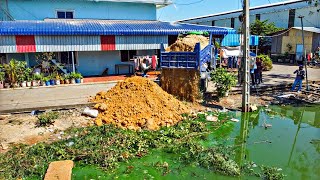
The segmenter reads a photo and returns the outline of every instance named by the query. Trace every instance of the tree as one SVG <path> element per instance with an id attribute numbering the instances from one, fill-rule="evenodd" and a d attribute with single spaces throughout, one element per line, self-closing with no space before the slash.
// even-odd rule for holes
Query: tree
<path id="1" fill-rule="evenodd" d="M 320 2 L 320 0 L 303 0 L 306 1 L 308 4 L 313 5 L 316 7 L 318 7 L 318 6 Z M 318 10 L 317 8 L 317 12 L 320 12 L 320 7 Z"/>
<path id="2" fill-rule="evenodd" d="M 255 20 L 250 26 L 250 32 L 252 35 L 256 35 L 261 36 L 259 39 L 259 44 L 258 49 L 259 47 L 260 52 L 267 53 L 267 52 L 271 45 L 271 38 L 266 37 L 262 37 L 277 32 L 284 29 L 276 27 L 274 23 L 273 22 L 269 23 L 268 20 L 261 21 L 259 20 Z"/>

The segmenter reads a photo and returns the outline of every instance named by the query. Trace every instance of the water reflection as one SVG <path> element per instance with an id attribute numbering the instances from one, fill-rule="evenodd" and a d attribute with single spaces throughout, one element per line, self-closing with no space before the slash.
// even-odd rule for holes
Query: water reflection
<path id="1" fill-rule="evenodd" d="M 320 152 L 320 110 L 319 106 L 303 107 L 275 106 L 269 108 L 260 108 L 259 111 L 252 113 L 241 113 L 241 123 L 238 124 L 237 134 L 235 136 L 235 142 L 236 152 L 235 159 L 240 166 L 243 166 L 245 161 L 252 161 L 258 164 L 278 167 L 283 169 L 284 173 L 288 175 L 288 179 L 320 179 Z M 273 126 L 269 128 L 264 124 L 269 124 Z"/>

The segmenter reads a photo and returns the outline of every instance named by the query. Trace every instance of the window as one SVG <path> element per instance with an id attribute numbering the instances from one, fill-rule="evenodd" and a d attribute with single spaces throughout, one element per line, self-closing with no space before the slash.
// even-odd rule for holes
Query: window
<path id="1" fill-rule="evenodd" d="M 215 26 L 215 21 L 212 21 L 212 26 Z"/>
<path id="2" fill-rule="evenodd" d="M 234 28 L 235 20 L 235 18 L 231 18 L 231 28 Z"/>
<path id="3" fill-rule="evenodd" d="M 57 18 L 64 19 L 73 19 L 74 17 L 74 11 L 57 11 Z"/>
<path id="4" fill-rule="evenodd" d="M 295 9 L 290 9 L 289 11 L 289 15 L 288 28 L 290 28 L 294 26 L 295 16 Z"/>
<path id="5" fill-rule="evenodd" d="M 260 22 L 261 15 L 260 14 L 256 14 L 256 20 L 259 20 Z"/>
<path id="6" fill-rule="evenodd" d="M 131 59 L 133 59 L 133 56 L 137 55 L 137 51 L 135 50 L 121 50 L 121 61 L 123 62 L 127 62 Z"/>

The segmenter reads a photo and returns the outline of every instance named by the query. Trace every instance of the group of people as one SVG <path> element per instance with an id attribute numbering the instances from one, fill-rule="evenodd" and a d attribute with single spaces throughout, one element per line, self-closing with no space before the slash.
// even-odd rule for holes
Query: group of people
<path id="1" fill-rule="evenodd" d="M 257 57 L 256 58 L 252 58 L 250 64 L 250 71 L 251 81 L 253 86 L 258 84 L 263 83 L 262 78 L 262 73 L 263 67 L 261 58 Z"/>

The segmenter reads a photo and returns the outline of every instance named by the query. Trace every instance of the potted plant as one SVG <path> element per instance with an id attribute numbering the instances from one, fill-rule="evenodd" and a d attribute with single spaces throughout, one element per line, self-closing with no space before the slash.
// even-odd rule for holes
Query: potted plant
<path id="1" fill-rule="evenodd" d="M 50 82 L 50 85 L 55 85 L 55 79 L 54 75 L 50 74 L 48 77 Z"/>
<path id="2" fill-rule="evenodd" d="M 44 75 L 42 72 L 39 76 L 40 80 L 39 81 L 39 86 L 45 86 Z"/>
<path id="3" fill-rule="evenodd" d="M 75 73 L 74 76 L 76 84 L 77 83 L 81 83 L 81 79 L 83 78 L 81 74 L 79 73 Z"/>
<path id="4" fill-rule="evenodd" d="M 70 84 L 75 84 L 75 80 L 76 74 L 77 73 L 73 72 L 70 74 Z"/>
<path id="5" fill-rule="evenodd" d="M 26 68 L 26 62 L 22 61 L 18 61 L 14 59 L 11 59 L 9 63 L 4 65 L 4 69 L 6 74 L 7 74 L 8 80 L 12 87 L 18 87 L 18 77 L 24 75 L 24 72 Z"/>
<path id="6" fill-rule="evenodd" d="M 33 77 L 32 86 L 35 86 L 33 87 L 38 86 L 40 85 L 41 78 L 42 80 L 42 75 L 40 74 L 34 74 Z"/>
<path id="7" fill-rule="evenodd" d="M 44 77 L 43 80 L 44 81 L 46 86 L 50 86 L 51 85 L 50 81 L 50 77 L 48 76 L 46 77 Z"/>
<path id="8" fill-rule="evenodd" d="M 66 74 L 64 76 L 65 80 L 65 84 L 70 84 L 70 75 Z"/>
<path id="9" fill-rule="evenodd" d="M 55 83 L 56 85 L 60 85 L 60 84 L 61 80 L 60 82 L 61 76 L 57 73 L 55 77 Z"/>
<path id="10" fill-rule="evenodd" d="M 21 87 L 26 87 L 27 85 L 26 76 L 25 78 L 25 73 L 21 74 L 20 73 L 17 77 L 17 81 L 18 81 Z"/>
<path id="11" fill-rule="evenodd" d="M 60 84 L 65 84 L 65 77 L 64 76 L 60 76 Z"/>
<path id="12" fill-rule="evenodd" d="M 234 74 L 227 72 L 227 70 L 223 68 L 217 68 L 216 70 L 211 73 L 211 79 L 216 85 L 218 96 L 221 97 L 228 96 L 228 93 L 231 88 L 231 87 L 236 85 L 236 78 Z"/>
<path id="13" fill-rule="evenodd" d="M 0 71 L 0 89 L 3 89 L 4 87 L 4 86 L 5 72 Z"/>

